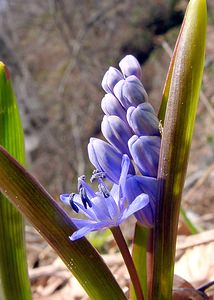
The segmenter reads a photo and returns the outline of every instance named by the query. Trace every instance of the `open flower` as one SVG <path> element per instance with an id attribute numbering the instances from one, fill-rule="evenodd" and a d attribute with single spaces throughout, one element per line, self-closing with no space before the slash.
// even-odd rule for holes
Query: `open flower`
<path id="1" fill-rule="evenodd" d="M 78 213 L 82 213 L 88 219 L 80 219 L 72 218 L 73 223 L 76 225 L 77 229 L 70 237 L 71 240 L 75 240 L 81 238 L 89 232 L 112 227 L 116 227 L 127 218 L 145 207 L 149 204 L 149 199 L 148 195 L 141 193 L 135 200 L 130 203 L 129 202 L 125 195 L 125 187 L 129 169 L 130 161 L 127 155 L 123 155 L 121 167 L 121 175 L 118 184 L 114 184 L 110 192 L 101 178 L 105 177 L 103 172 L 95 172 L 92 177 L 91 181 L 98 180 L 98 192 L 95 193 L 85 181 L 85 177 L 80 177 L 78 183 L 79 194 L 64 194 L 60 196 L 61 201 L 70 205 Z"/>

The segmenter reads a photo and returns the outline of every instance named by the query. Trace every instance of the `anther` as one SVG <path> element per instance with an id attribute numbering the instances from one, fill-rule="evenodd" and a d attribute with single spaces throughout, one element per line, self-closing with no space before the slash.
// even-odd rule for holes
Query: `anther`
<path id="1" fill-rule="evenodd" d="M 109 191 L 107 189 L 104 184 L 102 184 L 102 183 L 98 185 L 99 190 L 103 195 L 105 198 L 108 198 L 110 195 Z"/>
<path id="2" fill-rule="evenodd" d="M 101 178 L 103 178 L 101 179 L 106 178 L 105 172 L 100 171 L 98 170 L 94 170 L 90 179 L 91 182 L 95 182 L 94 181 L 99 179 Z"/>
<path id="3" fill-rule="evenodd" d="M 92 204 L 90 200 L 87 195 L 86 190 L 84 187 L 81 187 L 79 191 L 82 202 L 85 208 L 86 209 L 87 209 L 87 205 L 90 207 L 92 207 Z"/>
<path id="4" fill-rule="evenodd" d="M 78 181 L 77 188 L 79 192 L 82 187 L 82 185 L 81 181 L 85 181 L 86 177 L 87 176 L 83 175 L 78 178 Z"/>
<path id="5" fill-rule="evenodd" d="M 78 206 L 74 203 L 73 198 L 74 200 L 75 193 L 72 193 L 71 195 L 70 193 L 69 202 L 73 210 L 77 213 L 79 212 L 79 210 Z"/>

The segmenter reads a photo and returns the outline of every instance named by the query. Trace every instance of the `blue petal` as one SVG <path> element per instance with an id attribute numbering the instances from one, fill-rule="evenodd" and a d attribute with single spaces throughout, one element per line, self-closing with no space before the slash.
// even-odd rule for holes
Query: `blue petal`
<path id="1" fill-rule="evenodd" d="M 125 79 L 123 79 L 119 81 L 115 86 L 113 91 L 115 95 L 118 99 L 123 107 L 126 109 L 128 109 L 128 107 L 132 105 L 130 103 L 123 95 L 123 88 L 126 82 Z"/>
<path id="2" fill-rule="evenodd" d="M 103 196 L 99 195 L 96 196 L 96 197 L 92 199 L 92 204 L 93 202 L 92 208 L 97 218 L 97 220 L 102 221 L 110 219 L 109 211 L 108 206 L 106 202 L 106 200 Z"/>
<path id="3" fill-rule="evenodd" d="M 135 213 L 135 216 L 138 221 L 144 226 L 147 228 L 149 228 L 153 227 L 155 218 L 155 210 L 151 203 L 151 201 L 147 206 L 140 210 Z"/>
<path id="4" fill-rule="evenodd" d="M 88 218 L 94 220 L 96 220 L 96 215 L 93 210 L 94 209 L 89 208 L 85 208 L 82 202 L 82 199 L 81 198 L 77 193 L 74 198 L 74 202 L 75 204 L 78 208 L 79 209 L 79 213 L 84 215 Z"/>
<path id="5" fill-rule="evenodd" d="M 141 80 L 142 76 L 142 70 L 140 65 L 137 59 L 132 55 L 127 55 L 120 61 L 119 65 L 122 72 L 125 77 L 127 77 L 131 75 L 135 75 L 137 77 Z"/>
<path id="6" fill-rule="evenodd" d="M 126 117 L 126 111 L 122 106 L 117 98 L 113 95 L 109 93 L 107 94 L 106 94 L 102 100 L 101 105 L 101 107 L 104 113 L 109 116 L 112 115 L 117 116 L 123 120 L 125 122 L 127 122 Z"/>
<path id="7" fill-rule="evenodd" d="M 72 221 L 77 228 L 80 229 L 83 227 L 88 226 L 88 225 L 97 223 L 97 222 L 93 220 L 83 219 L 71 218 Z"/>
<path id="8" fill-rule="evenodd" d="M 143 210 L 149 203 L 149 199 L 148 195 L 144 194 L 140 194 L 123 212 L 122 219 L 121 217 L 121 222 L 140 210 Z"/>
<path id="9" fill-rule="evenodd" d="M 80 181 L 82 186 L 86 189 L 87 195 L 90 197 L 88 198 L 92 198 L 96 196 L 96 195 L 92 188 L 83 180 L 79 179 L 79 181 Z"/>
<path id="10" fill-rule="evenodd" d="M 127 155 L 123 155 L 122 164 L 121 163 L 122 169 L 121 174 L 119 182 L 119 200 L 118 202 L 121 210 L 124 204 L 125 198 L 125 186 L 128 173 L 130 164 L 131 163 L 129 157 Z"/>
<path id="11" fill-rule="evenodd" d="M 69 237 L 71 241 L 73 241 L 83 237 L 84 236 L 88 233 L 94 231 L 99 230 L 105 228 L 107 228 L 109 224 L 109 222 L 104 222 L 94 223 L 88 222 L 88 225 L 85 226 L 81 228 L 75 232 Z"/>
<path id="12" fill-rule="evenodd" d="M 137 108 L 133 107 L 129 107 L 127 111 L 127 120 L 130 126 L 135 133 L 139 136 L 145 135 L 146 136 L 160 136 L 159 125 L 159 121 L 153 110 L 152 106 L 148 103 L 143 103 L 139 105 L 138 104 Z"/>
<path id="13" fill-rule="evenodd" d="M 142 136 L 138 138 L 137 136 L 133 136 L 129 141 L 128 143 L 130 151 L 131 154 L 136 164 L 140 171 L 143 175 L 148 176 L 156 177 L 157 175 L 159 159 L 160 145 L 161 141 L 160 137 L 154 136 Z"/>
<path id="14" fill-rule="evenodd" d="M 131 202 L 139 195 L 142 193 L 148 194 L 151 199 L 152 196 L 152 199 L 157 199 L 157 179 L 153 177 L 144 176 L 140 176 L 134 175 L 136 176 L 129 175 L 127 178 L 125 186 L 125 192 L 127 197 L 130 201 Z"/>
<path id="15" fill-rule="evenodd" d="M 110 192 L 111 195 L 115 201 L 117 205 L 118 205 L 120 197 L 119 199 L 119 185 L 117 184 L 113 184 L 112 188 Z"/>
<path id="16" fill-rule="evenodd" d="M 151 227 L 152 226 L 154 222 L 154 218 L 155 208 L 157 196 L 157 179 L 152 177 L 138 176 L 128 176 L 125 187 L 125 190 L 126 196 L 129 202 L 132 202 L 142 194 L 147 194 L 149 197 L 149 204 L 143 209 L 135 213 L 135 217 L 145 226 L 147 227 Z"/>
<path id="17" fill-rule="evenodd" d="M 60 196 L 60 200 L 65 204 L 70 206 L 70 201 L 71 197 L 69 196 L 72 194 L 61 194 Z"/>
<path id="18" fill-rule="evenodd" d="M 104 116 L 101 126 L 101 129 L 104 136 L 119 152 L 130 155 L 129 149 L 128 146 L 128 140 L 132 137 L 132 133 L 127 123 L 126 123 L 118 117 L 116 116 Z"/>
<path id="19" fill-rule="evenodd" d="M 111 220 L 114 220 L 116 217 L 117 219 L 120 213 L 119 207 L 118 207 L 116 202 L 112 196 L 110 194 L 110 197 L 106 198 L 105 199 L 109 214 Z"/>

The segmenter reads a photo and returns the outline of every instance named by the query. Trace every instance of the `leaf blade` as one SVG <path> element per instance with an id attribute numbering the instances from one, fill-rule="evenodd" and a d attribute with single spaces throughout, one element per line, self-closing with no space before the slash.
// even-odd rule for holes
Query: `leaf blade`
<path id="1" fill-rule="evenodd" d="M 206 26 L 207 15 L 206 12 L 206 0 L 191 0 L 189 3 L 184 24 L 176 51 L 170 87 L 162 141 L 158 174 L 159 188 L 159 198 L 156 217 L 154 247 L 154 257 L 153 292 L 152 299 L 171 299 L 174 265 L 174 261 L 178 219 L 180 206 L 181 196 L 185 177 L 195 118 L 197 105 L 202 77 L 205 52 Z"/>
<path id="2" fill-rule="evenodd" d="M 30 284 L 28 277 L 26 255 L 24 232 L 24 220 L 20 213 L 16 209 L 1 193 L 0 196 L 0 234 L 1 238 L 0 251 L 0 259 L 1 257 L 0 269 L 3 293 L 6 299 L 11 300 L 9 299 L 26 300 L 31 299 Z M 9 72 L 6 66 L 0 61 L 0 144 L 7 148 L 10 153 L 22 163 L 25 163 L 24 139 L 23 130 L 14 92 L 13 91 L 12 85 Z"/>
<path id="3" fill-rule="evenodd" d="M 65 212 L 51 197 L 37 181 L 0 146 L 0 168 L 2 171 L 0 174 L 0 190 L 5 193 L 10 200 L 35 227 L 43 236 L 55 250 L 69 269 L 79 281 L 90 297 L 90 299 L 103 300 L 112 298 L 125 300 L 126 298 L 113 276 L 97 252 L 85 238 L 72 242 L 68 238 L 76 229 L 70 218 Z"/>

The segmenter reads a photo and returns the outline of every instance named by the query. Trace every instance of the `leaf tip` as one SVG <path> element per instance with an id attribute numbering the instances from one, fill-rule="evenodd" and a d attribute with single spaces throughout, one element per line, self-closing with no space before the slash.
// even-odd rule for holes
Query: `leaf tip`
<path id="1" fill-rule="evenodd" d="M 10 73 L 8 67 L 4 63 L 0 61 L 0 72 L 5 74 L 6 80 L 10 80 L 11 78 Z"/>

